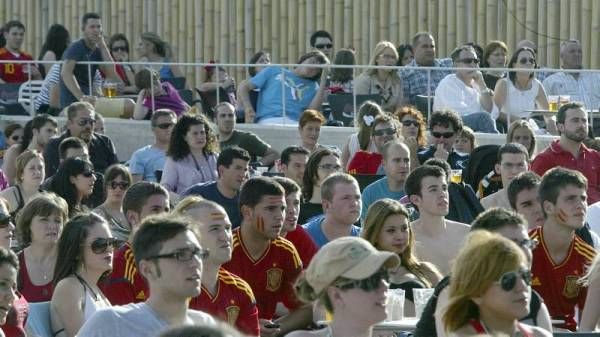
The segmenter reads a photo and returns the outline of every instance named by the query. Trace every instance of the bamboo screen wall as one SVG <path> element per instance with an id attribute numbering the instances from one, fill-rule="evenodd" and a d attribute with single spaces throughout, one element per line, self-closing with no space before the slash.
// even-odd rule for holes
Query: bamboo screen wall
<path id="1" fill-rule="evenodd" d="M 74 39 L 80 36 L 80 18 L 83 12 L 94 11 L 102 14 L 105 34 L 125 33 L 134 47 L 143 31 L 154 31 L 171 44 L 178 62 L 206 62 L 213 59 L 226 63 L 245 63 L 256 50 L 265 49 L 271 52 L 272 60 L 277 63 L 294 62 L 302 52 L 307 51 L 309 35 L 320 28 L 333 33 L 335 48 L 352 46 L 356 49 L 359 63 L 368 63 L 370 50 L 380 40 L 387 39 L 397 44 L 410 42 L 411 36 L 418 31 L 430 30 L 436 38 L 439 56 L 445 56 L 461 42 L 475 41 L 483 45 L 493 39 L 504 40 L 512 50 L 518 40 L 525 38 L 538 43 L 540 64 L 550 67 L 559 67 L 558 51 L 561 39 L 576 38 L 583 42 L 583 60 L 586 67 L 599 68 L 600 58 L 594 56 L 600 55 L 600 1 L 586 0 L 1 0 L 0 5 L 0 22 L 16 19 L 23 21 L 27 29 L 24 49 L 37 57 L 48 27 L 54 23 L 61 23 L 67 27 Z M 186 69 L 188 80 L 198 81 L 192 68 Z M 242 69 L 235 72 L 238 79 L 246 77 Z"/>

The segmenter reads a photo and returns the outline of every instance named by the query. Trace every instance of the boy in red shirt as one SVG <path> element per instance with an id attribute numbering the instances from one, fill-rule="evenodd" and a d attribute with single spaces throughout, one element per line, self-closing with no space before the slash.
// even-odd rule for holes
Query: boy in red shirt
<path id="1" fill-rule="evenodd" d="M 539 245 L 533 250 L 532 275 L 532 287 L 543 297 L 553 320 L 559 320 L 565 322 L 555 326 L 573 331 L 577 331 L 576 312 L 576 307 L 582 312 L 588 290 L 579 281 L 596 255 L 594 248 L 575 235 L 575 231 L 584 226 L 586 213 L 587 185 L 587 180 L 580 172 L 558 167 L 550 170 L 543 176 L 539 189 L 539 194 L 545 219 L 544 226 L 536 228 L 530 232 L 530 237 L 538 241 Z"/>
<path id="2" fill-rule="evenodd" d="M 20 21 L 15 20 L 7 22 L 3 28 L 3 34 L 7 44 L 2 48 L 0 48 L 0 60 L 10 60 L 21 61 L 34 60 L 31 56 L 20 49 L 23 43 L 25 31 L 25 27 Z M 29 72 L 31 72 L 31 79 L 36 80 L 42 79 L 41 73 L 39 71 L 33 64 L 13 63 L 2 63 L 0 66 L 0 83 L 22 83 L 29 80 Z"/>

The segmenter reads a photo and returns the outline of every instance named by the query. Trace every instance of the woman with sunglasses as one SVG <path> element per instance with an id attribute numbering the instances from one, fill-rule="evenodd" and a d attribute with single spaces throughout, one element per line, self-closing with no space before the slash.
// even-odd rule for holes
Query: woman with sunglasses
<path id="1" fill-rule="evenodd" d="M 395 111 L 394 115 L 401 124 L 401 134 L 404 139 L 404 143 L 410 148 L 411 171 L 418 167 L 420 163 L 418 159 L 417 153 L 426 149 L 427 145 L 426 128 L 427 125 L 422 113 L 414 106 L 405 106 Z"/>
<path id="2" fill-rule="evenodd" d="M 50 315 L 53 335 L 60 337 L 74 337 L 86 320 L 99 309 L 112 306 L 97 285 L 102 276 L 111 270 L 113 253 L 118 246 L 120 242 L 112 237 L 108 224 L 99 216 L 93 213 L 83 213 L 72 218 L 66 225 L 58 243 L 58 257 L 53 280 L 55 289 L 51 302 Z"/>
<path id="3" fill-rule="evenodd" d="M 112 234 L 117 240 L 126 241 L 129 237 L 131 230 L 130 226 L 123 212 L 123 199 L 126 192 L 132 181 L 132 177 L 127 167 L 120 164 L 111 165 L 105 172 L 104 177 L 104 189 L 106 194 L 106 198 L 103 204 L 94 209 L 93 212 L 103 217 L 109 225 Z"/>
<path id="4" fill-rule="evenodd" d="M 0 192 L 0 198 L 4 198 L 8 203 L 11 216 L 14 220 L 17 214 L 34 195 L 38 194 L 40 187 L 44 180 L 45 175 L 44 166 L 44 160 L 40 152 L 28 150 L 19 155 L 16 160 L 16 165 L 15 185 L 12 186 Z"/>
<path id="5" fill-rule="evenodd" d="M 350 135 L 342 150 L 341 160 L 344 168 L 347 168 L 349 162 L 359 150 L 372 151 L 370 152 L 376 151 L 376 147 L 371 140 L 371 126 L 375 118 L 379 115 L 383 115 L 384 113 L 380 106 L 376 103 L 372 101 L 366 101 L 360 106 L 356 117 L 355 126 L 358 126 L 358 132 Z"/>
<path id="6" fill-rule="evenodd" d="M 481 230 L 473 232 L 468 236 L 466 245 L 461 250 L 456 258 L 451 272 L 447 306 L 442 318 L 445 330 L 453 336 L 470 336 L 482 334 L 532 337 L 537 336 L 552 336 L 551 333 L 541 328 L 520 323 L 519 319 L 529 314 L 529 306 L 531 295 L 531 274 L 526 256 L 516 243 L 497 234 Z"/>
<path id="7" fill-rule="evenodd" d="M 17 220 L 17 230 L 20 247 L 25 247 L 19 254 L 20 265 L 18 289 L 29 302 L 45 302 L 51 299 L 53 288 L 52 282 L 55 265 L 57 260 L 56 247 L 63 225 L 68 219 L 68 207 L 65 200 L 52 193 L 41 193 L 27 203 Z"/>
<path id="8" fill-rule="evenodd" d="M 329 242 L 320 249 L 296 284 L 296 291 L 299 298 L 308 304 L 317 302 L 324 306 L 327 311 L 333 315 L 333 319 L 325 329 L 311 331 L 296 331 L 286 335 L 290 337 L 364 337 L 371 336 L 372 326 L 386 318 L 386 304 L 388 285 L 388 271 L 398 266 L 400 261 L 396 254 L 375 249 L 370 243 L 363 239 L 355 237 L 342 237 Z"/>
<path id="9" fill-rule="evenodd" d="M 53 177 L 52 181 L 49 187 L 49 191 L 56 193 L 67 201 L 69 208 L 69 218 L 81 212 L 85 211 L 86 207 L 83 202 L 92 195 L 96 178 L 94 172 L 92 163 L 78 157 L 66 159 L 61 165 L 56 173 Z"/>
<path id="10" fill-rule="evenodd" d="M 360 150 L 356 152 L 354 156 L 348 164 L 348 173 L 353 174 L 380 175 L 385 174 L 382 165 L 383 156 L 382 156 L 384 144 L 393 140 L 398 139 L 400 132 L 400 128 L 396 119 L 389 115 L 387 114 L 376 117 L 371 126 L 371 140 L 377 150 L 372 152 Z"/>
<path id="11" fill-rule="evenodd" d="M 24 129 L 22 125 L 18 123 L 10 123 L 5 127 L 4 132 L 6 144 L 6 148 L 10 148 L 12 146 L 16 144 L 21 144 L 24 133 Z"/>
<path id="12" fill-rule="evenodd" d="M 130 62 L 129 55 L 129 44 L 128 40 L 124 34 L 118 33 L 110 37 L 109 44 L 109 49 L 115 62 Z M 137 93 L 138 91 L 135 85 L 135 72 L 132 65 L 126 64 L 115 64 L 115 69 L 118 75 L 124 83 L 123 92 L 126 93 Z"/>
<path id="13" fill-rule="evenodd" d="M 338 153 L 327 148 L 323 148 L 317 150 L 311 154 L 306 165 L 303 177 L 302 194 L 302 202 L 300 206 L 300 212 L 298 218 L 298 224 L 305 224 L 309 219 L 323 214 L 323 210 L 321 200 L 321 183 L 330 175 L 337 172 L 341 172 L 342 168 Z"/>
<path id="14" fill-rule="evenodd" d="M 398 255 L 401 262 L 398 268 L 390 271 L 390 289 L 404 289 L 406 295 L 405 312 L 405 316 L 414 315 L 414 303 L 412 289 L 417 288 L 432 288 L 441 280 L 442 276 L 435 266 L 427 262 L 420 261 L 415 254 L 415 239 L 409 221 L 409 214 L 405 207 L 398 201 L 386 198 L 377 201 L 370 206 L 366 215 L 361 236 L 368 241 L 376 248 L 382 251 L 388 251 Z"/>
<path id="15" fill-rule="evenodd" d="M 516 119 L 529 119 L 531 114 L 530 110 L 536 109 L 545 110 L 549 109 L 548 99 L 543 86 L 540 81 L 535 78 L 535 74 L 532 70 L 537 68 L 536 57 L 535 51 L 527 47 L 521 47 L 512 56 L 508 64 L 509 71 L 508 78 L 504 78 L 499 80 L 496 85 L 494 98 L 494 102 L 500 111 L 498 121 L 504 124 L 506 130 L 507 123 Z M 556 122 L 549 116 L 544 117 L 549 132 L 556 134 Z M 531 122 L 537 127 L 534 121 Z"/>

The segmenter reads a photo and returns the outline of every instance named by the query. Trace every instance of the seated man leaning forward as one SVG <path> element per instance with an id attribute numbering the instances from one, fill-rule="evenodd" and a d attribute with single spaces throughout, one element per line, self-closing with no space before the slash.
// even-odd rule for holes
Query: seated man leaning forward
<path id="1" fill-rule="evenodd" d="M 292 70 L 279 67 L 267 67 L 249 80 L 240 84 L 239 89 L 239 97 L 244 107 L 246 123 L 277 124 L 283 123 L 297 125 L 301 112 L 308 108 L 319 110 L 323 101 L 327 72 L 321 68 L 311 67 L 312 64 L 328 64 L 329 60 L 324 54 L 318 51 L 312 51 L 301 56 L 298 62 L 298 66 Z M 249 92 L 258 88 L 260 89 L 256 112 L 250 102 Z M 283 96 L 286 104 L 281 100 Z"/>
<path id="2" fill-rule="evenodd" d="M 414 231 L 417 255 L 423 260 L 434 264 L 444 276 L 450 272 L 450 263 L 458 253 L 469 230 L 469 225 L 444 219 L 449 211 L 449 202 L 448 187 L 446 179 L 446 174 L 439 166 L 423 165 L 410 173 L 406 180 L 405 187 L 405 192 L 411 203 L 419 210 L 420 218 L 412 223 Z"/>

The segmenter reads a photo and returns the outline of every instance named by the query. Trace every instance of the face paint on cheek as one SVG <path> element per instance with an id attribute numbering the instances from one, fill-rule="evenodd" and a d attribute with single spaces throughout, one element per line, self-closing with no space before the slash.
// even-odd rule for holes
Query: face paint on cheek
<path id="1" fill-rule="evenodd" d="M 258 231 L 263 232 L 264 232 L 264 218 L 261 216 L 259 216 L 256 221 L 256 227 Z"/>
<path id="2" fill-rule="evenodd" d="M 559 209 L 557 214 L 555 214 L 556 219 L 559 223 L 564 224 L 568 223 L 567 222 L 568 215 L 561 209 Z"/>

